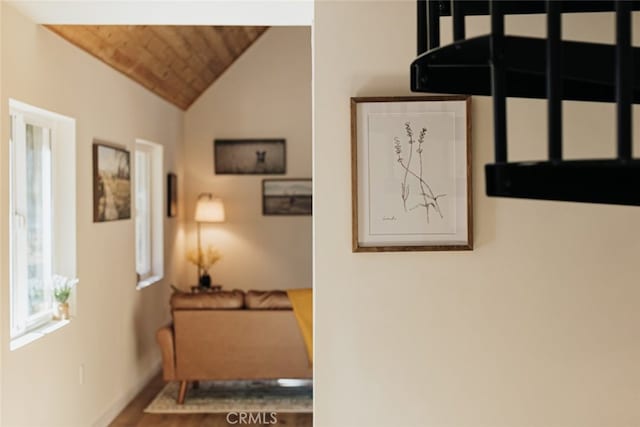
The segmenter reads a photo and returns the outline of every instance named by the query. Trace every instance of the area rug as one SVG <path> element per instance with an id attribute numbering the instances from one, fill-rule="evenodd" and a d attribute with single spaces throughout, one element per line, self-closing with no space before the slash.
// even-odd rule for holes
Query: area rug
<path id="1" fill-rule="evenodd" d="M 176 381 L 166 385 L 144 411 L 148 413 L 214 413 L 249 412 L 306 413 L 312 413 L 313 392 L 311 380 L 269 380 L 267 381 L 202 381 L 198 389 L 189 388 L 184 404 L 179 406 L 176 402 L 179 385 Z"/>

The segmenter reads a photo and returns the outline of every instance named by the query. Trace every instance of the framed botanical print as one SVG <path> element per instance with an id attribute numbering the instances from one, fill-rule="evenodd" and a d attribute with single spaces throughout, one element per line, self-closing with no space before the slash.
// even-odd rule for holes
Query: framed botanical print
<path id="1" fill-rule="evenodd" d="M 471 119 L 470 114 L 471 96 L 387 97 L 351 98 L 352 196 L 352 248 L 354 252 L 460 250 L 473 249 L 471 162 Z"/>

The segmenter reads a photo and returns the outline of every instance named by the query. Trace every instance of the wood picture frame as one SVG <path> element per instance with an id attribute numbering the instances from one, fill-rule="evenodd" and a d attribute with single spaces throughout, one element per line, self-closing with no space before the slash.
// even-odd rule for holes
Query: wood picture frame
<path id="1" fill-rule="evenodd" d="M 304 215 L 312 215 L 312 178 L 283 178 L 281 179 L 264 179 L 262 182 L 262 205 L 263 215 L 267 216 L 272 215 L 287 215 L 291 216 Z"/>
<path id="2" fill-rule="evenodd" d="M 172 218 L 177 216 L 178 208 L 178 184 L 177 182 L 178 178 L 176 174 L 172 173 L 167 173 L 167 217 Z"/>
<path id="3" fill-rule="evenodd" d="M 218 139 L 214 140 L 214 171 L 216 175 L 280 175 L 286 173 L 286 140 L 282 138 L 280 139 Z"/>
<path id="4" fill-rule="evenodd" d="M 471 95 L 435 95 L 411 97 L 351 97 L 352 217 L 352 252 L 423 251 L 453 251 L 473 249 L 473 239 L 471 123 Z"/>
<path id="5" fill-rule="evenodd" d="M 131 218 L 131 173 L 130 152 L 122 146 L 94 139 L 93 146 L 93 222 L 102 222 L 115 221 Z"/>

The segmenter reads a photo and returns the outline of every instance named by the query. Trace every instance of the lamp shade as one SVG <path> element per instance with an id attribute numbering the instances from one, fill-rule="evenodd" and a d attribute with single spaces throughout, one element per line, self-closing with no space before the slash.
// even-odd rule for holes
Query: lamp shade
<path id="1" fill-rule="evenodd" d="M 195 211 L 195 222 L 225 222 L 225 212 L 223 203 L 220 198 L 215 198 L 210 194 L 201 194 L 198 199 Z"/>

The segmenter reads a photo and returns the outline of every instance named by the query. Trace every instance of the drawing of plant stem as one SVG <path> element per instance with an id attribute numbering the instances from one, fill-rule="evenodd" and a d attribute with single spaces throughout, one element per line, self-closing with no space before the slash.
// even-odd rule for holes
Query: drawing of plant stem
<path id="1" fill-rule="evenodd" d="M 418 157 L 418 173 L 411 169 L 412 164 L 414 141 L 413 136 L 413 132 L 410 121 L 404 124 L 406 134 L 408 138 L 409 150 L 409 156 L 406 165 L 402 156 L 402 145 L 398 137 L 394 137 L 394 150 L 396 154 L 398 164 L 404 169 L 404 176 L 401 185 L 401 196 L 405 212 L 411 211 L 421 207 L 425 207 L 427 223 L 430 223 L 430 208 L 433 208 L 442 219 L 444 217 L 438 201 L 439 198 L 446 196 L 446 194 L 435 194 L 430 186 L 424 179 L 423 147 L 425 136 L 427 132 L 427 128 L 422 128 L 419 134 L 417 144 L 416 153 Z M 410 193 L 408 180 L 411 176 L 417 181 L 420 188 L 420 194 L 422 201 L 407 209 L 407 203 Z"/>

